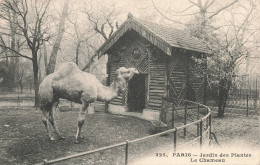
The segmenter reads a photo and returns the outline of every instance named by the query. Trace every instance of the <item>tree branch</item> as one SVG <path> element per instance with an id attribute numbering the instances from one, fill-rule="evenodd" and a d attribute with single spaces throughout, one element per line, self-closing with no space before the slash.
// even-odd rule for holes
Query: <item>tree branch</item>
<path id="1" fill-rule="evenodd" d="M 112 24 L 109 20 L 108 18 L 107 21 L 107 22 L 110 27 L 110 32 L 108 36 L 108 37 L 112 37 L 111 36 L 113 33 L 114 28 Z"/>
<path id="2" fill-rule="evenodd" d="M 234 1 L 228 5 L 227 5 L 222 8 L 221 8 L 215 12 L 215 13 L 208 17 L 208 19 L 210 19 L 217 15 L 222 11 L 225 9 L 229 8 L 231 6 L 237 2 L 239 1 L 237 0 Z"/>
<path id="3" fill-rule="evenodd" d="M 180 24 L 186 27 L 184 23 L 183 25 L 183 23 L 172 19 L 163 14 L 156 6 L 153 0 L 151 0 L 151 1 L 153 5 L 153 6 L 158 13 L 166 19 L 172 22 Z"/>
<path id="4" fill-rule="evenodd" d="M 15 50 L 9 47 L 5 46 L 1 44 L 0 43 L 0 47 L 2 47 L 11 51 L 15 53 L 20 56 L 30 60 L 34 60 L 32 58 L 27 56 L 23 55 Z"/>

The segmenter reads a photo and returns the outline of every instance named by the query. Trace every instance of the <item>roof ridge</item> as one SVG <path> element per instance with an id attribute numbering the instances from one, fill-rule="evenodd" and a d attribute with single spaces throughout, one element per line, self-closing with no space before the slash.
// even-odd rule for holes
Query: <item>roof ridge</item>
<path id="1" fill-rule="evenodd" d="M 163 28 L 169 28 L 171 30 L 176 30 L 186 34 L 195 39 L 201 42 L 203 41 L 198 40 L 200 39 L 192 35 L 185 29 L 179 29 L 174 27 L 170 27 L 172 26 L 165 24 L 167 25 L 163 25 L 152 21 L 148 21 L 143 19 L 132 17 L 131 18 L 137 21 L 141 24 L 144 24 L 141 22 L 145 22 L 153 24 L 157 26 L 159 26 Z"/>
<path id="2" fill-rule="evenodd" d="M 167 54 L 171 55 L 171 51 L 173 47 L 186 49 L 188 50 L 205 53 L 209 53 L 208 49 L 204 43 L 200 39 L 196 37 L 191 35 L 188 30 L 184 29 L 179 29 L 171 26 L 167 24 L 160 24 L 156 22 L 150 20 L 146 20 L 134 17 L 133 14 L 129 13 L 127 19 L 112 35 L 97 51 L 98 54 L 101 54 L 105 52 L 121 37 L 130 29 L 132 29 L 139 33 L 140 35 L 145 37 L 145 38 L 165 52 Z"/>
<path id="3" fill-rule="evenodd" d="M 165 28 L 170 28 L 176 30 L 178 30 L 186 32 L 185 29 L 180 29 L 173 27 L 172 27 L 169 25 L 168 24 L 164 25 L 151 21 L 148 21 L 143 19 L 137 18 L 133 18 L 138 21 L 140 21 L 138 20 L 142 21 L 154 24 L 158 26 L 161 26 Z"/>

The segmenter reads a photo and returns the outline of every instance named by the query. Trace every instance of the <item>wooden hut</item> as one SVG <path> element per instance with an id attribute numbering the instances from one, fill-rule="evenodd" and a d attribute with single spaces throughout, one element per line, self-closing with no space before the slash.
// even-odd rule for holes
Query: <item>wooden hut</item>
<path id="1" fill-rule="evenodd" d="M 162 105 L 162 96 L 173 98 L 186 99 L 203 102 L 205 98 L 205 92 L 206 84 L 205 77 L 196 66 L 195 59 L 206 59 L 207 52 L 207 47 L 200 42 L 197 38 L 190 36 L 188 32 L 157 24 L 144 20 L 136 19 L 130 13 L 127 19 L 117 30 L 97 51 L 98 55 L 108 54 L 107 75 L 107 85 L 109 85 L 113 79 L 116 71 L 119 67 L 134 67 L 138 69 L 140 74 L 133 77 L 128 84 L 128 90 L 110 102 L 109 104 L 121 106 L 127 109 L 127 111 L 140 112 L 144 110 L 160 110 Z"/>

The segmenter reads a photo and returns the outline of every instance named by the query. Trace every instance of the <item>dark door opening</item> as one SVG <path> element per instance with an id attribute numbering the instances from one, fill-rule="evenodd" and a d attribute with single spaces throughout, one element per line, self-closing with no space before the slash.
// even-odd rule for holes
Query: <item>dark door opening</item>
<path id="1" fill-rule="evenodd" d="M 128 97 L 127 102 L 129 110 L 130 111 L 138 112 L 142 112 L 145 107 L 145 74 L 140 74 L 138 75 L 134 75 L 130 81 L 129 80 L 128 87 Z"/>

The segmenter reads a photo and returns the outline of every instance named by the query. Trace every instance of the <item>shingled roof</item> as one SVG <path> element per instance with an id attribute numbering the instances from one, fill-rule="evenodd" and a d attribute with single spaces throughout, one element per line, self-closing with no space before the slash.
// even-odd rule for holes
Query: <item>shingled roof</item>
<path id="1" fill-rule="evenodd" d="M 124 34 L 129 30 L 134 30 L 149 41 L 160 49 L 164 52 L 169 55 L 171 55 L 173 47 L 174 48 L 182 48 L 188 50 L 204 53 L 209 53 L 209 52 L 206 46 L 203 42 L 196 38 L 190 35 L 187 31 L 176 29 L 151 22 L 135 18 L 130 14 L 129 14 L 127 19 L 117 30 L 96 52 L 100 55 L 105 54 L 114 43 Z"/>

